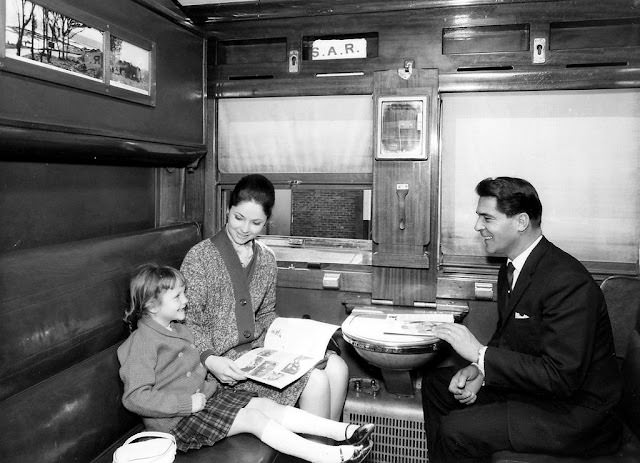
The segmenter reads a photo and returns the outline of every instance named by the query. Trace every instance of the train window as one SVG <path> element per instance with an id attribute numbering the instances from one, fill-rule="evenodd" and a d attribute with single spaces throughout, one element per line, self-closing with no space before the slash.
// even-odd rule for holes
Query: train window
<path id="1" fill-rule="evenodd" d="M 220 99 L 218 103 L 218 137 L 217 141 L 219 169 L 222 174 L 259 172 L 264 173 L 363 174 L 372 172 L 372 97 L 368 95 L 351 95 L 347 96 L 247 98 Z"/>
<path id="2" fill-rule="evenodd" d="M 276 201 L 272 215 L 267 224 L 261 239 L 273 249 L 280 263 L 291 263 L 298 262 L 324 264 L 342 264 L 371 265 L 372 245 L 369 239 L 371 202 L 371 192 L 370 188 L 342 186 L 335 187 L 315 185 L 295 186 L 291 188 L 280 184 L 276 181 Z M 224 185 L 221 190 L 222 209 L 226 210 L 232 185 Z"/>
<path id="3" fill-rule="evenodd" d="M 155 48 L 153 43 L 122 30 L 60 0 L 40 0 L 36 3 L 26 0 L 0 0 L 0 17 L 2 36 L 0 42 L 0 62 L 5 70 L 115 97 L 150 105 L 155 105 L 155 79 L 153 72 Z"/>
<path id="4" fill-rule="evenodd" d="M 640 244 L 640 182 L 640 89 L 617 90 L 444 94 L 442 100 L 442 138 L 441 249 L 443 269 L 448 270 L 485 267 L 491 262 L 485 255 L 478 233 L 474 231 L 476 198 L 474 190 L 476 183 L 485 177 L 505 175 L 522 177 L 529 180 L 538 190 L 544 209 L 542 223 L 545 236 L 584 262 L 595 273 L 637 273 Z"/>
<path id="5" fill-rule="evenodd" d="M 266 175 L 275 183 L 277 196 L 273 215 L 266 230 L 268 234 L 284 236 L 284 244 L 294 243 L 284 260 L 310 260 L 317 261 L 323 257 L 330 263 L 343 263 L 343 258 L 352 263 L 369 263 L 371 244 L 369 240 L 371 212 L 373 105 L 371 95 L 352 95 L 348 96 L 285 97 L 222 99 L 218 101 L 218 132 L 217 147 L 223 212 L 226 208 L 228 191 L 242 174 L 258 172 Z M 348 258 L 337 252 L 318 253 L 318 248 L 349 250 L 352 246 L 360 251 Z"/>

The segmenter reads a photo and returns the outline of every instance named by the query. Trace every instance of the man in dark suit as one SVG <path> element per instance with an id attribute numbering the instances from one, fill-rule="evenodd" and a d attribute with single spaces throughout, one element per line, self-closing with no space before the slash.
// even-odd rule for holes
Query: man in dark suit
<path id="1" fill-rule="evenodd" d="M 487 346 L 482 345 L 466 327 L 460 324 L 444 324 L 434 327 L 434 335 L 450 344 L 460 357 L 470 363 L 462 368 L 450 367 L 424 372 L 422 394 L 430 463 L 489 460 L 492 453 L 500 450 L 567 455 L 595 455 L 614 451 L 621 437 L 621 426 L 613 411 L 620 395 L 621 381 L 615 357 L 610 323 L 603 294 L 588 272 L 580 262 L 548 241 L 541 233 L 542 206 L 534 187 L 525 180 L 507 177 L 482 180 L 475 189 L 479 196 L 475 229 L 481 235 L 488 253 L 508 257 L 498 274 L 498 321 L 496 330 Z"/>

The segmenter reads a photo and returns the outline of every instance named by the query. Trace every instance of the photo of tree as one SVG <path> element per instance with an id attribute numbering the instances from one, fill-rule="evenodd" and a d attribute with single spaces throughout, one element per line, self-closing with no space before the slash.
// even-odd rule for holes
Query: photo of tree
<path id="1" fill-rule="evenodd" d="M 110 74 L 109 84 L 148 95 L 150 90 L 150 52 L 113 35 L 109 36 L 110 48 L 104 53 L 105 32 L 63 14 L 27 0 L 6 0 L 5 45 L 5 57 L 29 62 L 90 79 L 105 81 L 105 56 L 107 56 Z"/>

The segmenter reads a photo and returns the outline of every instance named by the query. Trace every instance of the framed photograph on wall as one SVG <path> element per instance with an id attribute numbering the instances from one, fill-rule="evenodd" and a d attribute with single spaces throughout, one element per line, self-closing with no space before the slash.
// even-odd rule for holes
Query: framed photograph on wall
<path id="1" fill-rule="evenodd" d="M 427 159 L 428 134 L 427 127 L 429 96 L 386 96 L 378 98 L 376 159 L 387 160 L 401 160 L 405 159 L 420 160 Z"/>

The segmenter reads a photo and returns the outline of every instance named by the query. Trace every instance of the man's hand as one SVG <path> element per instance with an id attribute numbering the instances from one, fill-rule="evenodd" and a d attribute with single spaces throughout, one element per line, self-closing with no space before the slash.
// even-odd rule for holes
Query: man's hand
<path id="1" fill-rule="evenodd" d="M 482 386 L 484 378 L 476 365 L 471 364 L 456 373 L 450 381 L 449 390 L 460 403 L 467 405 L 471 405 L 476 401 L 478 392 Z"/>
<path id="2" fill-rule="evenodd" d="M 467 327 L 461 324 L 451 323 L 442 323 L 433 326 L 432 331 L 434 336 L 449 343 L 456 352 L 462 357 L 470 362 L 478 362 L 478 353 L 482 345 L 468 329 Z"/>

